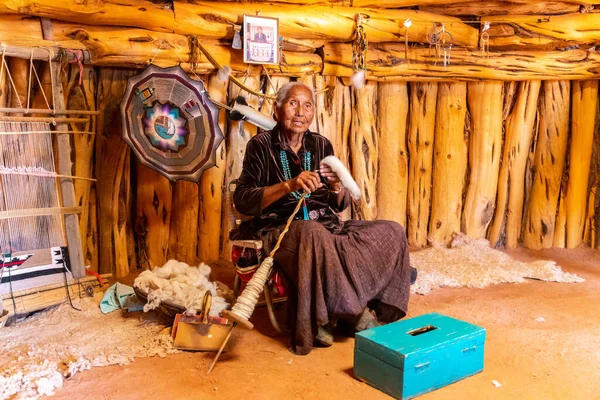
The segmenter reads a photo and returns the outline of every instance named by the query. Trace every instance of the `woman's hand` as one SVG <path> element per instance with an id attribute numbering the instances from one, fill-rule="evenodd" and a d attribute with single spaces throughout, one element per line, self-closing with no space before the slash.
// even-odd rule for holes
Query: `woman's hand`
<path id="1" fill-rule="evenodd" d="M 339 190 L 341 186 L 340 180 L 338 176 L 328 165 L 324 164 L 323 163 L 320 167 L 320 175 L 327 179 L 328 182 L 335 191 Z"/>
<path id="2" fill-rule="evenodd" d="M 314 172 L 310 171 L 302 171 L 299 175 L 289 181 L 290 183 L 290 191 L 293 192 L 302 189 L 309 193 L 310 193 L 322 187 L 323 185 L 318 174 Z"/>

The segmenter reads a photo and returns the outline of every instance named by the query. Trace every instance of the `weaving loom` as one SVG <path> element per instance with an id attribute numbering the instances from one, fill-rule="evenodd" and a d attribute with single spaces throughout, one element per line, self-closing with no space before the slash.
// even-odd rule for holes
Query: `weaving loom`
<path id="1" fill-rule="evenodd" d="M 78 215 L 82 208 L 76 206 L 73 179 L 94 180 L 71 175 L 71 155 L 70 134 L 94 134 L 86 129 L 82 131 L 71 131 L 69 123 L 83 123 L 88 127 L 92 126 L 97 112 L 84 110 L 64 110 L 64 98 L 58 77 L 60 66 L 54 59 L 53 53 L 49 48 L 47 59 L 52 81 L 52 95 L 46 96 L 33 63 L 35 51 L 31 50 L 27 100 L 22 102 L 5 59 L 6 47 L 2 55 L 0 73 L 5 71 L 11 85 L 11 95 L 18 108 L 0 108 L 0 296 L 6 300 L 12 298 L 14 313 L 34 311 L 26 307 L 18 309 L 13 297 L 21 292 L 63 283 L 68 287 L 68 282 L 85 275 L 79 229 Z M 41 93 L 46 101 L 47 109 L 29 109 L 33 76 L 37 79 Z M 64 299 L 69 294 L 66 289 Z"/>
<path id="2" fill-rule="evenodd" d="M 4 295 L 12 292 L 60 282 L 73 277 L 67 266 L 66 245 L 62 216 L 58 214 L 46 215 L 31 215 L 60 207 L 59 194 L 56 176 L 52 136 L 49 123 L 37 122 L 0 122 L 0 216 L 0 251 L 3 257 L 0 267 L 0 294 Z"/>

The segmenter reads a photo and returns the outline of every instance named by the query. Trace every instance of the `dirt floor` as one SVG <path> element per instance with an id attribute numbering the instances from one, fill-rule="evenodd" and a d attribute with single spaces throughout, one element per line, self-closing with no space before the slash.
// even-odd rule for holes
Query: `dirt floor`
<path id="1" fill-rule="evenodd" d="M 487 330 L 484 372 L 420 397 L 424 400 L 432 399 L 600 399 L 600 252 L 587 249 L 536 252 L 520 249 L 510 253 L 519 260 L 529 260 L 539 257 L 556 260 L 566 272 L 574 272 L 587 280 L 581 284 L 565 284 L 531 281 L 525 284 L 504 284 L 481 289 L 439 289 L 426 296 L 413 295 L 410 302 L 409 317 L 431 312 L 438 312 L 482 326 Z M 223 355 L 212 374 L 207 377 L 206 372 L 214 354 L 196 353 L 183 353 L 161 358 L 140 359 L 131 365 L 96 368 L 76 375 L 52 398 L 57 399 L 210 399 L 384 399 L 388 396 L 352 377 L 354 339 L 341 337 L 331 348 L 313 350 L 308 356 L 295 356 L 287 350 L 287 338 L 275 335 L 268 321 L 265 308 L 260 308 L 253 319 L 257 329 L 250 331 L 237 330 L 237 341 L 232 351 Z M 502 387 L 496 387 L 492 381 L 497 381 Z M 542 316 L 543 322 L 535 321 Z"/>

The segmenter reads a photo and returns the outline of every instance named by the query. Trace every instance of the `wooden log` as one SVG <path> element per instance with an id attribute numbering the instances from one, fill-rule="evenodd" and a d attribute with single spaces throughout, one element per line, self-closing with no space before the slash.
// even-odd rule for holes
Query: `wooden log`
<path id="1" fill-rule="evenodd" d="M 315 116 L 318 132 L 329 139 L 334 149 L 334 153 L 350 170 L 349 144 L 351 117 L 351 99 L 350 88 L 342 83 L 337 77 L 316 75 L 316 91 L 321 93 L 317 95 L 317 104 Z M 340 214 L 342 220 L 347 220 L 351 218 L 352 211 L 349 207 Z M 329 91 L 322 91 L 328 87 Z"/>
<path id="2" fill-rule="evenodd" d="M 229 2 L 201 1 L 194 0 L 193 2 L 178 2 L 174 3 L 175 13 L 175 33 L 197 35 L 217 39 L 229 39 L 233 37 L 235 25 L 243 24 L 243 15 L 255 15 L 257 11 L 279 20 L 280 35 L 300 39 L 313 39 L 331 41 L 349 41 L 353 39 L 356 22 L 355 17 L 360 13 L 369 15 L 369 19 L 364 22 L 364 30 L 370 43 L 403 39 L 405 30 L 402 24 L 409 17 L 413 22 L 410 34 L 410 42 L 428 43 L 427 35 L 433 24 L 443 18 L 439 15 L 413 10 L 387 10 L 383 11 L 356 7 L 326 6 L 311 5 L 304 8 L 299 15 L 297 6 L 282 4 L 265 4 L 237 3 L 233 8 Z M 463 23 L 460 19 L 452 17 L 443 17 L 447 30 L 451 32 L 455 45 L 478 46 L 478 30 Z"/>
<path id="3" fill-rule="evenodd" d="M 493 1 L 469 1 L 467 2 L 452 2 L 452 4 L 443 4 L 436 2 L 430 5 L 419 6 L 419 9 L 424 11 L 443 15 L 462 16 L 481 16 L 504 15 L 553 15 L 579 12 L 580 5 L 571 3 L 551 1 L 529 2 Z"/>
<path id="4" fill-rule="evenodd" d="M 199 260 L 206 263 L 219 260 L 221 248 L 222 226 L 223 198 L 223 193 L 227 151 L 226 142 L 223 141 L 217 151 L 216 164 L 214 167 L 204 171 L 200 181 L 200 208 L 198 228 L 198 246 L 197 255 Z M 222 82 L 217 79 L 216 75 L 211 75 L 208 81 L 207 89 L 211 97 L 219 102 L 226 103 L 227 99 L 228 82 Z M 219 119 L 219 125 L 224 135 L 227 131 L 227 121 L 226 110 L 220 110 Z"/>
<path id="5" fill-rule="evenodd" d="M 377 111 L 378 142 L 382 144 L 379 148 L 379 158 L 376 201 L 377 205 L 377 218 L 395 221 L 406 227 L 407 201 L 409 174 L 409 163 L 407 145 L 408 116 L 409 106 L 408 85 L 404 82 L 378 84 L 377 102 L 378 100 Z"/>
<path id="6" fill-rule="evenodd" d="M 596 129 L 594 140 L 593 153 L 593 159 L 590 174 L 594 178 L 590 182 L 591 189 L 590 190 L 590 202 L 588 209 L 592 209 L 593 216 L 590 222 L 590 240 L 589 244 L 591 248 L 600 249 L 600 130 Z M 600 122 L 600 113 L 597 109 L 596 117 L 597 127 Z M 593 203 L 591 200 L 591 194 L 594 194 Z M 600 101 L 598 106 L 600 110 Z"/>
<path id="7" fill-rule="evenodd" d="M 69 280 L 65 289 L 65 283 L 46 285 L 32 289 L 28 289 L 15 292 L 11 294 L 2 295 L 0 299 L 0 303 L 9 313 L 9 315 L 14 315 L 15 311 L 17 315 L 30 313 L 67 302 L 70 296 L 72 300 L 88 296 L 86 288 L 95 289 L 100 286 L 96 277 L 84 277 L 78 280 Z M 101 277 L 107 278 L 112 275 L 106 274 Z"/>
<path id="8" fill-rule="evenodd" d="M 11 40 L 17 37 L 22 37 L 22 38 L 43 40 L 42 30 L 41 26 L 40 19 L 17 14 L 12 15 L 0 15 L 0 40 L 2 41 Z"/>
<path id="9" fill-rule="evenodd" d="M 540 123 L 533 168 L 533 182 L 524 217 L 523 244 L 527 247 L 533 249 L 552 248 L 554 238 L 559 197 L 566 153 L 569 129 L 570 107 L 570 81 L 545 81 L 542 86 L 540 97 L 539 119 Z"/>
<path id="10" fill-rule="evenodd" d="M 347 166 L 349 166 L 349 144 L 351 117 L 351 98 L 350 87 L 344 85 L 337 77 L 331 76 L 322 76 L 316 75 L 316 90 L 321 91 L 327 88 L 332 88 L 328 91 L 317 94 L 317 106 L 315 118 L 317 122 L 318 132 L 330 140 L 334 149 L 335 155 Z"/>
<path id="11" fill-rule="evenodd" d="M 437 243 L 447 244 L 451 241 L 453 232 L 461 232 L 461 223 L 463 200 L 468 159 L 468 137 L 465 132 L 465 128 L 467 105 L 467 87 L 465 82 L 455 82 L 453 83 L 440 83 L 438 88 L 437 109 L 433 159 L 433 181 L 431 201 L 431 214 L 429 228 L 429 235 L 432 240 Z"/>
<path id="12" fill-rule="evenodd" d="M 434 140 L 437 94 L 438 87 L 437 83 L 427 83 L 413 82 L 411 86 L 410 113 L 408 140 L 409 162 L 408 193 L 408 239 L 410 246 L 423 247 L 427 245 L 428 227 L 429 220 L 433 164 L 432 163 Z"/>
<path id="13" fill-rule="evenodd" d="M 127 230 L 127 220 L 130 213 L 130 169 L 129 164 L 130 152 L 128 147 L 121 137 L 121 129 L 119 105 L 126 87 L 127 78 L 136 73 L 128 70 L 102 68 L 99 73 L 98 81 L 97 108 L 102 112 L 98 115 L 96 146 L 96 167 L 98 210 L 99 265 L 100 273 L 113 272 L 116 277 L 126 276 L 130 270 L 130 261 L 128 255 Z"/>
<path id="14" fill-rule="evenodd" d="M 600 210 L 600 195 L 596 192 L 595 200 L 594 205 L 595 215 L 594 222 L 594 226 L 593 230 L 595 239 L 591 240 L 590 247 L 600 250 L 600 212 L 597 210 Z M 597 192 L 598 190 L 598 186 L 596 186 Z"/>
<path id="15" fill-rule="evenodd" d="M 57 41 L 76 40 L 83 44 L 90 51 L 93 65 L 100 66 L 112 66 L 142 68 L 148 67 L 149 61 L 161 67 L 167 67 L 180 64 L 184 70 L 204 74 L 215 70 L 214 66 L 201 54 L 197 57 L 191 57 L 199 52 L 193 50 L 188 37 L 183 35 L 123 27 L 109 27 L 85 25 L 52 21 L 53 37 Z M 292 75 L 319 72 L 322 67 L 322 60 L 318 55 L 312 54 L 284 51 L 281 66 L 265 65 L 269 72 Z M 231 44 L 213 40 L 207 41 L 199 37 L 206 49 L 220 64 L 230 66 L 234 72 L 245 72 L 248 65 L 243 62 L 243 52 L 231 49 Z"/>
<path id="16" fill-rule="evenodd" d="M 566 193 L 567 179 L 563 179 L 562 181 L 559 201 L 558 206 L 558 210 L 556 220 L 553 241 L 552 246 L 556 248 L 566 248 L 566 221 L 567 217 L 566 204 Z"/>
<path id="17" fill-rule="evenodd" d="M 494 216 L 488 236 L 492 246 L 505 246 L 509 248 L 516 248 L 520 237 L 523 212 L 525 173 L 525 169 L 533 134 L 533 127 L 536 115 L 538 98 L 541 82 L 537 81 L 520 82 L 517 96 L 516 103 L 507 121 L 503 155 L 499 178 L 497 204 Z"/>
<path id="18" fill-rule="evenodd" d="M 278 0 L 277 3 L 293 4 L 300 5 L 319 5 L 342 6 L 364 7 L 381 8 L 400 8 L 417 7 L 421 10 L 426 10 L 439 6 L 440 14 L 445 15 L 452 15 L 452 10 L 456 8 L 464 8 L 464 14 L 459 15 L 478 15 L 476 11 L 484 8 L 481 3 L 470 0 L 386 0 L 379 1 L 374 0 Z M 596 0 L 566 0 L 563 2 L 540 2 L 546 4 L 550 11 L 556 10 L 557 11 L 562 7 L 570 8 L 578 4 L 583 4 L 590 5 L 597 4 Z M 528 0 L 513 0 L 515 1 L 493 2 L 485 2 L 488 3 L 505 3 L 505 7 L 511 11 L 511 14 L 519 14 L 513 10 L 527 10 Z M 253 2 L 258 4 L 269 3 L 273 1 L 269 0 L 258 0 Z M 538 7 L 540 14 L 549 14 L 549 12 L 543 13 L 544 9 Z M 236 0 L 222 0 L 232 2 L 239 2 Z M 468 12 L 470 6 L 473 8 L 473 12 Z M 444 12 L 447 7 L 449 12 Z"/>
<path id="19" fill-rule="evenodd" d="M 598 80 L 572 82 L 571 137 L 569 161 L 569 177 L 566 198 L 566 247 L 571 249 L 581 245 L 586 213 L 588 194 L 588 187 L 594 135 L 595 115 L 598 102 Z"/>
<path id="20" fill-rule="evenodd" d="M 166 259 L 174 259 L 192 265 L 196 265 L 197 255 L 198 233 L 199 197 L 199 192 L 198 183 L 182 180 L 178 180 L 173 184 L 169 234 L 168 239 L 168 246 Z"/>
<path id="21" fill-rule="evenodd" d="M 164 32 L 172 32 L 174 27 L 174 17 L 172 9 L 148 0 L 129 0 L 125 2 L 117 0 L 85 1 L 72 0 L 3 0 L 0 3 L 0 14 L 14 13 L 74 22 L 85 21 L 92 25 L 108 25 L 137 27 Z"/>
<path id="22" fill-rule="evenodd" d="M 85 269 L 83 251 L 78 214 L 68 214 L 64 216 L 64 226 L 68 247 L 69 258 L 74 279 L 75 278 L 80 278 L 86 275 Z M 71 139 L 69 134 L 65 133 L 58 133 L 55 137 L 56 154 L 58 157 L 56 164 L 56 173 L 63 175 L 73 175 L 71 153 L 72 155 Z M 59 178 L 62 207 L 77 207 L 74 183 L 72 179 L 64 178 Z M 65 96 L 61 83 L 55 83 L 52 86 L 53 109 L 60 111 L 65 110 Z M 60 82 L 60 63 L 56 61 L 52 61 L 50 65 L 50 73 L 52 77 L 52 82 Z M 69 131 L 69 126 L 65 123 L 58 123 L 54 130 L 58 132 L 65 132 Z"/>
<path id="23" fill-rule="evenodd" d="M 95 83 L 92 68 L 87 65 L 81 70 L 73 66 L 69 69 L 69 77 L 64 90 L 68 109 L 75 110 L 95 110 Z M 92 186 L 91 182 L 82 180 L 75 180 L 74 185 L 77 205 L 83 207 L 83 211 L 80 217 L 80 226 L 85 266 L 95 263 L 97 268 L 97 260 L 91 260 L 88 256 L 92 254 L 97 254 L 97 250 L 87 246 L 95 246 L 94 238 L 89 234 L 91 213 L 92 211 L 89 206 L 90 192 Z M 74 150 L 72 156 L 74 160 L 73 175 L 83 177 L 92 177 L 95 135 L 79 134 L 73 134 L 72 138 Z M 72 131 L 95 132 L 95 116 L 87 122 L 79 124 L 71 124 Z M 46 107 L 41 98 L 39 107 Z M 43 83 L 49 83 L 48 79 L 41 78 Z M 79 85 L 80 73 L 82 78 L 87 77 L 80 80 L 83 84 Z"/>
<path id="24" fill-rule="evenodd" d="M 228 128 L 227 151 L 225 174 L 225 190 L 227 194 L 228 184 L 232 181 L 239 178 L 242 170 L 242 165 L 247 143 L 252 136 L 256 135 L 257 129 L 255 125 L 241 121 L 237 122 L 231 121 Z M 232 205 L 230 201 L 225 203 L 225 208 L 222 213 L 222 248 L 221 257 L 227 260 L 231 260 L 231 246 L 228 244 L 230 231 L 234 228 L 236 224 L 235 217 L 232 212 Z M 235 85 L 230 85 L 228 98 L 232 100 L 240 95 L 245 96 L 250 106 L 257 109 L 258 99 L 256 96 L 250 95 Z M 260 79 L 258 75 L 253 75 L 242 78 L 242 82 L 250 89 L 255 90 L 259 88 L 260 84 Z"/>
<path id="25" fill-rule="evenodd" d="M 453 48 L 450 53 L 450 63 L 444 68 L 443 59 L 435 56 L 435 51 L 424 48 L 410 48 L 408 52 L 409 64 L 405 62 L 404 44 L 394 43 L 371 44 L 367 56 L 367 78 L 380 77 L 380 81 L 389 80 L 433 81 L 438 80 L 498 80 L 502 81 L 523 80 L 578 79 L 592 79 L 600 76 L 600 54 L 594 51 L 579 50 L 557 51 L 504 51 L 490 52 L 489 55 L 482 54 L 481 50 L 470 50 L 462 48 Z M 350 44 L 330 43 L 324 46 L 323 53 L 324 66 L 323 75 L 352 76 L 352 49 Z"/>
<path id="26" fill-rule="evenodd" d="M 172 203 L 172 191 L 171 182 L 165 177 L 156 171 L 136 162 L 136 177 L 137 181 L 136 196 L 137 203 L 136 212 L 136 229 L 138 248 L 138 259 L 142 268 L 150 268 L 161 267 L 167 260 L 167 252 L 169 244 L 170 226 Z"/>
<path id="27" fill-rule="evenodd" d="M 596 216 L 595 206 L 598 186 L 592 186 L 590 189 L 589 197 L 587 201 L 587 207 L 585 221 L 585 225 L 583 235 L 583 243 L 593 248 L 595 244 L 596 240 L 595 222 Z"/>
<path id="28" fill-rule="evenodd" d="M 90 191 L 88 200 L 89 208 L 89 214 L 87 232 L 87 236 L 82 238 L 85 250 L 84 253 L 85 265 L 90 267 L 90 271 L 99 272 L 98 235 L 98 227 L 99 223 L 98 218 L 98 213 L 96 189 L 97 188 L 93 187 Z"/>
<path id="29" fill-rule="evenodd" d="M 375 0 L 353 0 L 352 5 L 355 7 L 364 7 L 387 8 L 395 8 L 417 6 L 421 7 L 425 5 L 444 4 L 461 3 L 470 1 L 472 0 L 441 0 L 437 1 L 433 0 L 383 0 L 379 1 Z"/>
<path id="30" fill-rule="evenodd" d="M 12 77 L 14 84 L 9 81 L 7 85 L 10 85 L 10 99 L 9 104 L 11 108 L 26 108 L 28 101 L 28 82 L 29 60 L 18 58 L 10 58 L 6 60 L 8 66 L 8 70 Z M 20 114 L 12 114 L 15 115 L 22 115 Z"/>
<path id="31" fill-rule="evenodd" d="M 594 46 L 600 33 L 600 13 L 582 13 L 576 12 L 563 15 L 556 15 L 548 18 L 537 15 L 518 15 L 490 17 L 486 18 L 490 23 L 489 36 L 489 43 L 490 49 L 513 49 L 517 48 L 555 50 L 565 49 L 574 46 Z"/>
<path id="32" fill-rule="evenodd" d="M 470 177 L 462 217 L 462 231 L 472 238 L 486 238 L 486 231 L 494 213 L 501 153 L 502 137 L 502 92 L 503 86 L 501 82 L 491 81 L 489 82 L 476 82 L 468 84 L 468 104 L 472 120 L 473 130 L 470 140 L 469 165 L 470 169 Z"/>
<path id="33" fill-rule="evenodd" d="M 355 209 L 355 218 L 363 220 L 374 220 L 377 216 L 377 204 L 376 206 L 378 164 L 379 156 L 377 139 L 378 135 L 376 125 L 376 104 L 377 83 L 367 83 L 363 89 L 352 89 L 352 113 L 350 149 L 352 169 L 352 174 L 362 193 L 362 198 Z"/>

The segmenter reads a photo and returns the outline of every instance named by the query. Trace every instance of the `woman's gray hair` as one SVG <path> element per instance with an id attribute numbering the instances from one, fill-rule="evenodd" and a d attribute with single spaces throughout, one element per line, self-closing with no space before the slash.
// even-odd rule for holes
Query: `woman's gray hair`
<path id="1" fill-rule="evenodd" d="M 313 105 L 316 105 L 316 98 L 314 90 L 305 84 L 301 82 L 293 81 L 295 82 L 291 82 L 284 84 L 279 90 L 275 102 L 278 107 L 282 106 L 283 101 L 287 99 L 289 91 L 294 87 L 298 86 L 302 86 L 306 88 L 310 91 L 312 95 Z"/>

